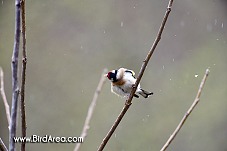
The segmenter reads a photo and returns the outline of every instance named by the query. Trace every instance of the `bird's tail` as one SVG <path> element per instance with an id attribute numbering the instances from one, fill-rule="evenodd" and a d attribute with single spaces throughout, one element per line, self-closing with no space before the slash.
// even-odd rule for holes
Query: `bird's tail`
<path id="1" fill-rule="evenodd" d="M 140 88 L 141 91 L 137 92 L 145 98 L 148 98 L 150 96 L 148 95 L 153 95 L 153 92 L 149 92 L 144 90 Z"/>

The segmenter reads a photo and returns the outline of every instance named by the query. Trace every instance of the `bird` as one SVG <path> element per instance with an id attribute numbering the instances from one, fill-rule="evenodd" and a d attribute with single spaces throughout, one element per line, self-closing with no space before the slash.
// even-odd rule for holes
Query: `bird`
<path id="1" fill-rule="evenodd" d="M 111 91 L 117 95 L 119 96 L 128 98 L 134 85 L 136 81 L 135 74 L 133 70 L 131 70 L 124 68 L 120 68 L 115 70 L 110 71 L 105 75 L 111 82 Z M 134 95 L 134 97 L 139 98 L 139 95 L 144 96 L 142 97 L 147 98 L 151 95 L 153 95 L 153 92 L 149 92 L 141 88 L 140 84 L 139 84 L 136 91 Z"/>

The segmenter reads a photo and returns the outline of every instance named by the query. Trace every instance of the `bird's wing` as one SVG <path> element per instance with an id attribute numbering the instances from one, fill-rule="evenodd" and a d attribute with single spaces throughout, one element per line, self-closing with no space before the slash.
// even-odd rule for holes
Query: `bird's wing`
<path id="1" fill-rule="evenodd" d="M 135 72 L 132 70 L 128 70 L 124 71 L 127 73 L 131 73 L 131 74 L 136 80 L 135 76 Z"/>

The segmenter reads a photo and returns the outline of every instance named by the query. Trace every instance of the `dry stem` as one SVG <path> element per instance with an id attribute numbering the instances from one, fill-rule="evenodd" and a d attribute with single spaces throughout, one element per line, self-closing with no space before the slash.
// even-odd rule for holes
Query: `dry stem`
<path id="1" fill-rule="evenodd" d="M 10 111 L 8 103 L 5 92 L 4 87 L 4 73 L 1 67 L 0 68 L 0 78 L 1 84 L 0 89 L 3 100 L 4 105 L 5 107 L 6 115 L 8 123 L 8 128 L 10 124 Z"/>
<path id="2" fill-rule="evenodd" d="M 15 0 L 15 28 L 14 43 L 14 47 L 12 57 L 12 65 L 11 63 L 12 71 L 12 104 L 10 125 L 9 142 L 9 151 L 14 151 L 15 149 L 15 145 L 14 138 L 16 135 L 16 127 L 18 103 L 19 90 L 18 83 L 18 59 L 19 53 L 20 35 L 20 28 L 21 22 L 20 17 L 21 7 L 20 0 Z"/>
<path id="3" fill-rule="evenodd" d="M 25 13 L 25 0 L 22 0 L 21 2 L 21 6 L 22 12 L 21 10 L 22 26 L 22 49 L 23 47 L 22 56 L 22 74 L 21 79 L 22 77 L 21 88 L 21 125 L 22 123 L 21 129 L 22 137 L 26 137 L 26 118 L 25 101 L 25 88 L 26 72 L 27 59 L 26 50 L 26 30 Z M 21 145 L 21 151 L 25 151 L 25 143 L 27 142 L 22 142 Z"/>
<path id="4" fill-rule="evenodd" d="M 165 144 L 160 151 L 165 151 L 178 133 L 184 124 L 188 117 L 191 113 L 195 107 L 198 103 L 200 99 L 200 94 L 201 96 L 202 90 L 203 88 L 207 78 L 209 74 L 209 69 L 207 69 L 204 76 L 202 80 L 197 94 L 195 99 L 193 103 L 186 113 L 185 114 L 184 116 L 175 130 Z"/>
<path id="5" fill-rule="evenodd" d="M 8 151 L 6 147 L 1 138 L 0 139 L 0 150 L 3 151 Z"/>
<path id="6" fill-rule="evenodd" d="M 90 104 L 86 118 L 82 132 L 80 136 L 84 139 L 87 135 L 88 130 L 90 126 L 89 125 L 91 119 L 94 111 L 94 109 L 96 105 L 97 99 L 101 91 L 103 85 L 106 80 L 106 77 L 104 75 L 107 71 L 107 69 L 104 69 L 102 74 L 98 85 L 94 94 L 91 104 Z M 74 151 L 78 151 L 81 145 L 81 143 L 77 143 L 74 149 Z"/>
<path id="7" fill-rule="evenodd" d="M 153 53 L 156 48 L 157 45 L 161 38 L 162 33 L 164 29 L 166 22 L 171 11 L 172 3 L 173 5 L 173 0 L 169 0 L 169 5 L 168 3 L 167 9 L 162 22 L 159 30 L 155 40 L 152 46 L 149 51 L 147 56 L 143 63 L 137 78 L 135 85 L 132 90 L 129 97 L 126 101 L 125 105 L 110 130 L 107 134 L 105 138 L 103 140 L 98 149 L 98 151 L 102 151 L 106 145 L 112 135 L 116 129 L 118 125 L 122 119 L 132 103 L 133 95 L 134 95 L 136 90 L 145 70 L 148 63 Z"/>

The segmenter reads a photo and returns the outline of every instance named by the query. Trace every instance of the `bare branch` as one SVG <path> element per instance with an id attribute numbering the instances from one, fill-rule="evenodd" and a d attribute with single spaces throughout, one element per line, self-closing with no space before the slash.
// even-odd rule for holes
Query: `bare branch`
<path id="1" fill-rule="evenodd" d="M 153 44 L 148 53 L 148 54 L 143 62 L 142 66 L 138 75 L 137 79 L 128 99 L 126 101 L 125 105 L 110 130 L 107 134 L 106 136 L 103 140 L 98 149 L 98 151 L 102 151 L 106 145 L 113 133 L 116 129 L 118 125 L 122 119 L 132 103 L 133 95 L 134 95 L 139 83 L 140 83 L 141 79 L 149 61 L 155 49 L 161 38 L 161 36 L 163 32 L 166 22 L 171 11 L 172 3 L 173 5 L 173 0 L 169 0 L 169 5 L 168 3 L 167 9 L 162 22 L 159 30 L 155 40 Z"/>
<path id="2" fill-rule="evenodd" d="M 175 130 L 165 144 L 160 151 L 164 151 L 168 148 L 170 144 L 174 139 L 184 124 L 188 117 L 191 113 L 195 107 L 198 103 L 200 99 L 200 94 L 201 96 L 202 90 L 203 88 L 207 78 L 209 74 L 209 69 L 207 69 L 204 76 L 202 80 L 197 94 L 195 99 L 193 103 L 186 113 L 185 114 L 184 116 Z"/>
<path id="3" fill-rule="evenodd" d="M 95 92 L 91 103 L 89 107 L 86 119 L 84 125 L 82 132 L 80 136 L 84 139 L 87 135 L 87 132 L 90 127 L 89 124 L 91 119 L 96 105 L 97 99 L 101 91 L 103 85 L 106 80 L 106 77 L 104 75 L 107 71 L 107 69 L 104 69 L 102 74 L 98 85 Z M 78 151 L 81 145 L 81 143 L 77 143 L 75 147 L 74 151 Z"/>
<path id="4" fill-rule="evenodd" d="M 8 151 L 6 147 L 1 138 L 0 139 L 0 150 L 3 151 Z"/>
<path id="5" fill-rule="evenodd" d="M 20 35 L 20 28 L 21 22 L 20 17 L 21 7 L 20 0 L 15 0 L 15 28 L 14 47 L 12 57 L 12 62 L 11 66 L 12 70 L 12 100 L 11 119 L 10 125 L 9 142 L 9 151 L 14 151 L 15 149 L 15 145 L 14 138 L 16 135 L 16 124 L 17 118 L 18 100 L 19 93 L 18 80 L 18 59 L 19 53 Z"/>
<path id="6" fill-rule="evenodd" d="M 21 125 L 22 123 L 21 131 L 22 137 L 26 137 L 26 118 L 25 101 L 25 88 L 26 72 L 27 59 L 26 50 L 26 30 L 25 13 L 25 0 L 22 0 L 21 3 L 21 9 L 22 27 L 22 49 L 23 47 L 22 56 L 22 74 L 21 79 L 22 77 L 21 88 Z M 21 145 L 21 151 L 25 151 L 25 143 L 27 142 L 22 142 Z"/>
<path id="7" fill-rule="evenodd" d="M 5 92 L 4 87 L 4 73 L 1 67 L 0 68 L 0 78 L 1 84 L 0 89 L 1 95 L 3 99 L 3 102 L 5 107 L 7 120 L 8 122 L 8 128 L 10 124 L 10 111 L 8 103 Z"/>

